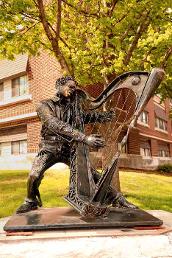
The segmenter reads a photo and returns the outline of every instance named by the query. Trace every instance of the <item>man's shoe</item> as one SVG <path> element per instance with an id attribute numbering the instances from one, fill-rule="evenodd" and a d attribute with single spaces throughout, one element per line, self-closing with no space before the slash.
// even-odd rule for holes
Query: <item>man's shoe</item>
<path id="1" fill-rule="evenodd" d="M 138 209 L 138 207 L 131 203 L 126 200 L 124 196 L 120 193 L 118 193 L 116 197 L 112 203 L 112 204 L 113 207 L 122 208 Z"/>
<path id="2" fill-rule="evenodd" d="M 16 210 L 16 214 L 24 213 L 29 211 L 38 209 L 38 202 L 36 201 L 32 201 L 30 202 L 26 201 Z"/>

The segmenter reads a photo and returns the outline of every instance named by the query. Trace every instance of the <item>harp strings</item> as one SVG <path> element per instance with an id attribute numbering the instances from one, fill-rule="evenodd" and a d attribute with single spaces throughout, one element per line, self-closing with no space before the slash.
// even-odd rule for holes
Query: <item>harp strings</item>
<path id="1" fill-rule="evenodd" d="M 103 124 L 98 122 L 98 115 L 94 121 L 95 122 L 90 124 L 92 124 L 91 133 L 91 134 L 96 131 L 96 134 L 98 134 L 104 136 L 104 134 L 102 135 L 102 128 L 104 124 L 103 122 Z M 93 163 L 95 168 L 99 167 L 98 166 L 99 160 L 98 161 L 98 156 L 100 152 L 98 150 L 95 155 L 95 152 L 94 154 L 94 158 L 92 159 L 92 163 Z M 121 97 L 122 95 L 122 91 L 120 91 L 120 95 L 119 93 L 117 100 L 116 105 L 118 105 Z M 110 130 L 112 121 L 108 123 L 108 126 L 106 123 L 107 128 L 106 132 L 108 133 Z M 111 104 L 109 100 L 108 105 L 108 107 L 106 102 L 106 109 L 109 110 L 110 108 L 110 106 Z M 97 112 L 102 112 L 102 104 L 101 107 L 95 110 L 97 111 L 95 112 L 99 111 Z M 91 122 L 92 116 L 94 116 L 94 112 L 93 114 L 89 113 L 91 114 L 88 123 Z M 105 136 L 105 141 L 107 140 Z"/>
<path id="2" fill-rule="evenodd" d="M 121 122 L 123 123 L 118 123 L 120 124 L 117 128 L 118 118 L 115 124 L 114 125 L 110 130 L 110 135 L 107 131 L 106 135 L 108 135 L 107 141 L 107 145 L 110 146 L 110 152 L 105 153 L 106 157 L 105 160 L 107 159 L 105 167 L 103 167 L 103 170 L 105 170 L 111 160 L 113 156 L 117 150 L 116 148 L 118 147 L 117 145 L 119 141 L 118 142 L 119 136 L 120 134 L 125 125 L 127 125 L 129 121 L 128 120 L 128 116 L 132 110 L 135 103 L 135 99 L 133 97 L 133 99 L 130 106 L 129 106 L 125 115 L 125 119 Z M 116 141 L 112 142 L 112 134 L 115 134 L 115 137 Z M 130 94 L 128 93 L 124 106 L 126 106 L 125 105 Z M 118 117 L 119 118 L 122 111 L 121 111 Z"/>
<path id="3" fill-rule="evenodd" d="M 120 92 L 118 95 L 117 100 L 114 106 L 112 108 L 111 105 L 111 101 L 108 101 L 108 107 L 106 102 L 106 110 L 111 110 L 115 111 L 117 110 L 119 111 L 117 116 L 115 118 L 115 122 L 113 118 L 113 120 L 105 124 L 103 123 L 97 123 L 97 121 L 94 122 L 92 129 L 92 132 L 96 127 L 96 134 L 100 134 L 104 137 L 106 142 L 106 146 L 103 150 L 104 159 L 106 163 L 103 168 L 103 172 L 105 170 L 111 160 L 113 155 L 114 155 L 117 150 L 117 141 L 120 134 L 125 124 L 126 125 L 127 124 L 127 120 L 132 108 L 135 103 L 134 97 L 130 103 L 130 106 L 127 106 L 127 111 L 125 108 L 128 103 L 128 99 L 130 98 L 130 90 L 128 90 L 126 97 L 122 88 L 121 88 Z M 98 156 L 99 152 L 97 151 L 96 155 L 94 155 L 94 160 L 92 160 L 94 164 L 94 167 L 97 168 L 98 166 L 98 161 L 99 163 Z M 120 103 L 122 95 L 123 93 L 125 98 L 125 99 L 122 104 L 119 110 L 118 106 L 122 103 Z M 124 120 L 120 121 L 121 115 L 124 115 L 125 112 Z M 103 129 L 106 125 L 106 130 L 104 130 L 103 135 L 102 134 Z M 117 92 L 114 92 L 111 97 L 112 99 L 115 93 Z M 114 135 L 115 136 L 115 140 L 111 137 Z"/>

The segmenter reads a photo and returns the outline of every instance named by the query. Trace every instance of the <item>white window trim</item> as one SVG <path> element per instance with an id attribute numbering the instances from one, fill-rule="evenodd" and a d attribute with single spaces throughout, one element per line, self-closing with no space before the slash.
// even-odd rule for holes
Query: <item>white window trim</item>
<path id="1" fill-rule="evenodd" d="M 150 128 L 150 126 L 149 125 L 138 120 L 137 121 L 138 124 L 143 126 L 146 127 Z"/>
<path id="2" fill-rule="evenodd" d="M 170 159 L 170 162 L 172 158 L 170 156 L 168 157 L 164 157 L 158 156 L 158 159 L 162 160 L 166 160 L 169 161 Z"/>
<path id="3" fill-rule="evenodd" d="M 155 130 L 166 134 L 168 135 L 168 131 L 166 130 L 161 129 L 157 127 L 155 127 Z"/>
<path id="4" fill-rule="evenodd" d="M 172 141 L 169 139 L 165 139 L 158 137 L 157 137 L 153 135 L 149 135 L 141 133 L 139 134 L 145 137 L 151 138 L 159 140 L 170 143 L 172 143 Z"/>
<path id="5" fill-rule="evenodd" d="M 12 97 L 9 99 L 2 101 L 0 101 L 0 106 L 4 106 L 12 104 L 19 103 L 26 101 L 28 101 L 32 100 L 32 96 L 31 94 L 27 94 L 27 95 L 18 96 L 16 97 Z"/>
<path id="6" fill-rule="evenodd" d="M 155 101 L 154 100 L 154 104 L 159 107 L 165 111 L 166 111 L 166 107 L 160 104 Z"/>
<path id="7" fill-rule="evenodd" d="M 143 110 L 139 116 L 137 120 L 137 123 L 146 127 L 150 127 L 149 124 L 149 112 L 148 112 L 145 110 Z M 147 118 L 147 122 L 142 121 L 141 118 L 143 115 Z"/>
<path id="8" fill-rule="evenodd" d="M 31 113 L 23 114 L 22 115 L 14 116 L 6 118 L 0 119 L 0 124 L 5 122 L 9 122 L 13 121 L 20 120 L 27 118 L 37 117 L 37 113 L 35 112 Z"/>

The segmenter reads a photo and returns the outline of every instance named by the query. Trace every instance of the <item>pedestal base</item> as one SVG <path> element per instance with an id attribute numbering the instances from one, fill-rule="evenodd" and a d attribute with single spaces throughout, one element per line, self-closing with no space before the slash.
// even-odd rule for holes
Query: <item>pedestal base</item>
<path id="1" fill-rule="evenodd" d="M 111 208 L 111 210 L 107 217 L 103 218 L 84 218 L 80 216 L 80 214 L 71 208 L 64 208 L 41 208 L 37 210 L 21 214 L 16 214 L 11 217 L 4 227 L 4 230 L 9 232 L 13 231 L 36 231 L 40 230 L 61 229 L 81 229 L 85 228 L 89 229 L 94 228 L 111 228 L 145 226 L 159 226 L 164 223 L 159 219 L 142 210 L 138 209 L 135 210 L 131 209 L 121 209 Z"/>

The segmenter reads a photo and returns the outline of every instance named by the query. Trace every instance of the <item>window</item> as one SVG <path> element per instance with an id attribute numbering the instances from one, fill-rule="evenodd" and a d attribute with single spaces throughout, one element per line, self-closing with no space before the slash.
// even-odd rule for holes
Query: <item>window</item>
<path id="1" fill-rule="evenodd" d="M 140 148 L 140 153 L 142 156 L 151 157 L 151 145 L 150 140 L 145 140 L 141 143 Z"/>
<path id="2" fill-rule="evenodd" d="M 21 76 L 23 77 L 19 77 L 12 80 L 12 97 L 15 97 L 25 95 L 28 93 L 28 85 L 27 76 Z"/>
<path id="3" fill-rule="evenodd" d="M 15 141 L 11 142 L 11 154 L 13 155 L 26 154 L 27 152 L 27 141 L 25 140 L 21 140 L 23 141 Z"/>
<path id="4" fill-rule="evenodd" d="M 20 140 L 20 154 L 26 154 L 27 152 L 27 141 L 26 140 L 22 140 L 21 142 Z"/>
<path id="5" fill-rule="evenodd" d="M 123 154 L 127 153 L 127 144 L 123 145 L 121 149 L 121 143 L 118 143 L 118 150 L 121 151 L 122 155 Z"/>
<path id="6" fill-rule="evenodd" d="M 0 83 L 0 101 L 3 101 L 4 99 L 4 87 L 3 83 Z"/>
<path id="7" fill-rule="evenodd" d="M 169 145 L 168 144 L 166 145 L 160 145 L 159 148 L 159 157 L 170 157 Z"/>
<path id="8" fill-rule="evenodd" d="M 0 145 L 0 156 L 7 156 L 11 154 L 11 143 L 9 142 L 1 142 Z"/>
<path id="9" fill-rule="evenodd" d="M 159 150 L 159 157 L 169 157 L 170 156 L 168 151 L 162 150 L 163 149 Z"/>
<path id="10" fill-rule="evenodd" d="M 164 120 L 158 117 L 155 117 L 155 127 L 164 131 L 167 131 L 167 121 Z"/>
<path id="11" fill-rule="evenodd" d="M 140 115 L 138 119 L 138 121 L 142 122 L 140 123 L 148 124 L 148 112 L 147 111 L 143 111 Z"/>
<path id="12" fill-rule="evenodd" d="M 19 141 L 15 141 L 11 143 L 11 153 L 12 155 L 16 155 L 20 154 L 20 152 Z"/>
<path id="13" fill-rule="evenodd" d="M 168 143 L 160 142 L 158 143 L 159 149 L 159 157 L 170 157 L 170 145 Z"/>
<path id="14" fill-rule="evenodd" d="M 151 157 L 151 152 L 150 148 L 140 148 L 140 152 L 141 156 Z"/>

